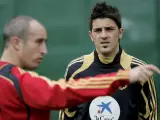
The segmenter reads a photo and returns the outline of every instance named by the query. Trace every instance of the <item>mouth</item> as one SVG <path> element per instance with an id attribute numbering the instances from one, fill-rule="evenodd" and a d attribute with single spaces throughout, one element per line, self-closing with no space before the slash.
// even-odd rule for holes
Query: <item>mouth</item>
<path id="1" fill-rule="evenodd" d="M 38 58 L 37 61 L 40 62 L 44 59 L 42 58 Z"/>
<path id="2" fill-rule="evenodd" d="M 39 58 L 39 60 L 43 60 L 43 58 Z"/>
<path id="3" fill-rule="evenodd" d="M 107 48 L 109 46 L 110 42 L 103 42 L 99 43 L 101 44 L 103 48 Z"/>
<path id="4" fill-rule="evenodd" d="M 102 42 L 99 44 L 109 44 L 111 42 Z"/>

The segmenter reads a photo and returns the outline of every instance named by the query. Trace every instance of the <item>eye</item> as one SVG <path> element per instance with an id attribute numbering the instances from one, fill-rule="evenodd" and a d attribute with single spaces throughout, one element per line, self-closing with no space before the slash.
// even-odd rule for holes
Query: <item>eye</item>
<path id="1" fill-rule="evenodd" d="M 113 31 L 115 29 L 112 27 L 106 27 L 105 30 L 108 31 Z"/>
<path id="2" fill-rule="evenodd" d="M 94 29 L 94 32 L 101 32 L 103 30 L 101 28 L 98 28 Z"/>
<path id="3" fill-rule="evenodd" d="M 39 39 L 38 40 L 37 38 L 36 43 L 40 44 L 44 42 L 46 42 L 46 40 L 42 38 Z"/>

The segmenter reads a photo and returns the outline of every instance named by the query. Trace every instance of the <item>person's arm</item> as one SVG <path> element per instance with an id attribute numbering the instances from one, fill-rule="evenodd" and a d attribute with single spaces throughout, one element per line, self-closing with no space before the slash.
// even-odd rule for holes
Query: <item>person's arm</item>
<path id="1" fill-rule="evenodd" d="M 20 85 L 24 99 L 25 103 L 30 106 L 34 108 L 41 109 L 51 109 L 58 110 L 60 109 L 72 107 L 91 100 L 98 96 L 103 96 L 107 94 L 111 94 L 117 90 L 119 86 L 123 86 L 129 83 L 128 78 L 129 76 L 128 71 L 120 71 L 116 73 L 115 73 L 99 75 L 95 77 L 89 77 L 84 79 L 70 80 L 67 82 L 63 79 L 61 79 L 57 81 L 52 81 L 49 79 L 43 76 L 39 76 L 38 74 L 31 72 L 25 72 L 19 77 L 20 79 Z"/>
<path id="2" fill-rule="evenodd" d="M 156 91 L 154 82 L 153 78 L 151 79 L 142 86 L 141 95 L 140 94 L 139 109 L 139 120 L 157 120 L 157 102 Z"/>

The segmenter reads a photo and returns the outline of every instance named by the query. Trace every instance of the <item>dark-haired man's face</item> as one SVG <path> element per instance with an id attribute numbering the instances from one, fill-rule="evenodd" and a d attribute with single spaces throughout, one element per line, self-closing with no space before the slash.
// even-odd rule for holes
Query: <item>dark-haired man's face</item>
<path id="1" fill-rule="evenodd" d="M 111 56 L 117 53 L 119 49 L 119 41 L 122 37 L 123 31 L 122 27 L 120 30 L 118 27 L 116 23 L 112 19 L 106 18 L 102 18 L 104 19 L 97 19 L 93 20 L 92 26 L 92 30 L 89 33 L 91 40 L 93 41 L 96 48 L 97 52 L 105 57 Z"/>

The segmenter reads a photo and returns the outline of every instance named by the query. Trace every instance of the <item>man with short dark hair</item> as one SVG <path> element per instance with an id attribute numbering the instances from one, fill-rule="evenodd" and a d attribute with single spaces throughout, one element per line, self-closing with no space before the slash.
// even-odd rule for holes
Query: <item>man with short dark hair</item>
<path id="1" fill-rule="evenodd" d="M 95 76 L 98 74 L 116 72 L 120 69 L 129 70 L 134 67 L 139 66 L 145 65 L 145 63 L 137 58 L 129 55 L 122 49 L 120 45 L 120 41 L 123 35 L 123 31 L 121 20 L 121 16 L 119 11 L 117 8 L 107 4 L 104 2 L 98 2 L 93 8 L 90 17 L 89 25 L 90 29 L 89 31 L 89 35 L 95 46 L 95 50 L 91 53 L 87 55 L 85 55 L 70 62 L 67 68 L 66 73 L 66 81 L 71 81 L 68 79 L 75 79 L 84 77 L 89 76 Z M 157 103 L 156 92 L 154 82 L 152 78 L 146 83 L 142 84 L 137 83 L 119 88 L 120 89 L 111 96 L 118 102 L 120 109 L 120 116 L 118 120 L 136 120 L 140 119 L 145 120 L 157 120 Z M 90 120 L 89 109 L 91 101 L 90 102 L 83 104 L 73 108 L 69 108 L 61 111 L 60 116 L 60 120 Z M 111 119 L 110 117 L 105 119 Z M 98 105 L 97 108 L 98 110 Z"/>

